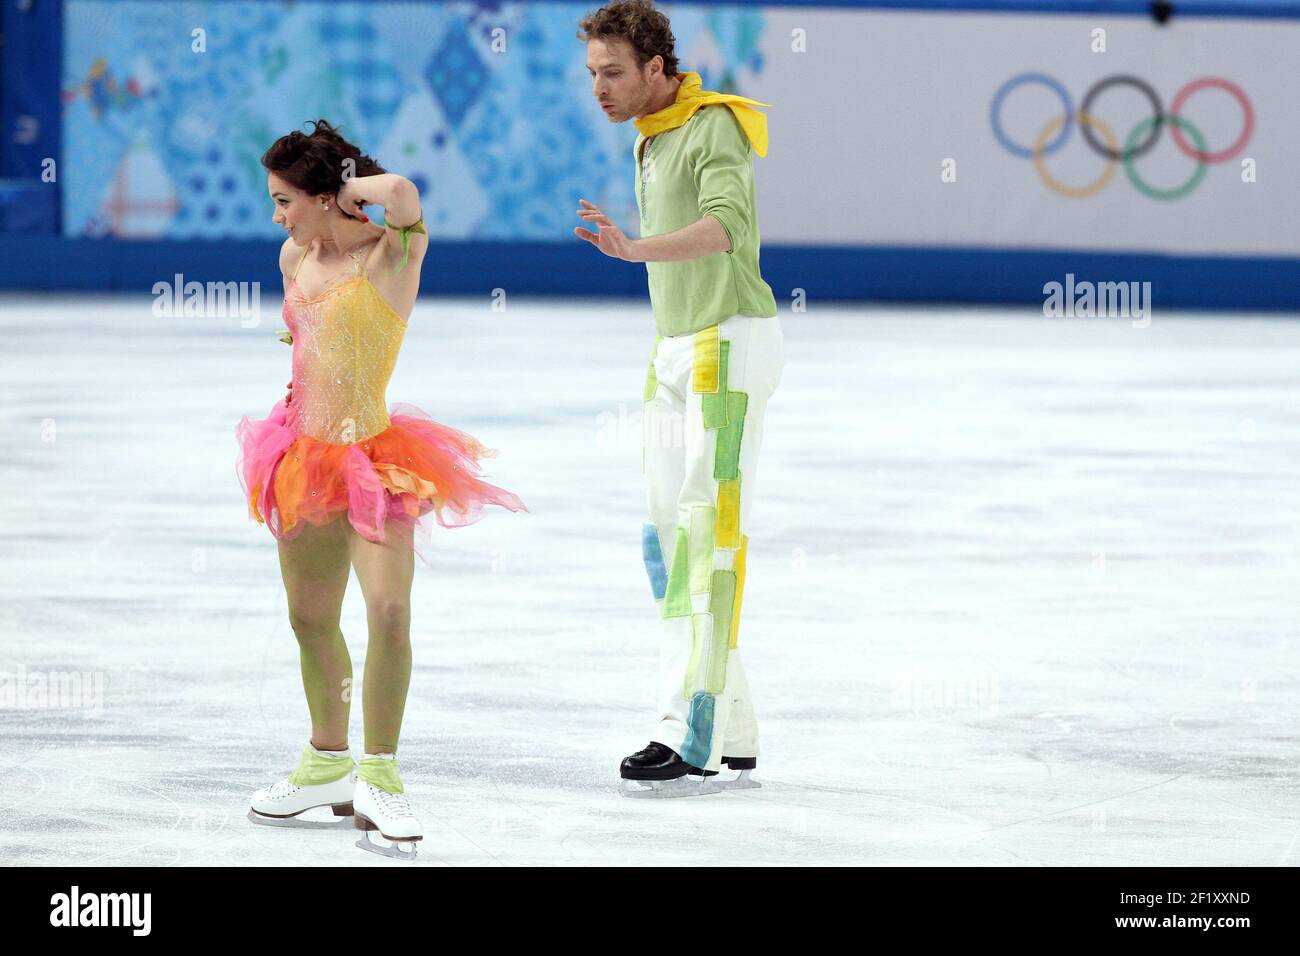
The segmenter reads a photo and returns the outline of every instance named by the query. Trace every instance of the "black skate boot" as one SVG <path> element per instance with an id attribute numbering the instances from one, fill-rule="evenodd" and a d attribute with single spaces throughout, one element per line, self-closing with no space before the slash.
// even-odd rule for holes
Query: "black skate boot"
<path id="1" fill-rule="evenodd" d="M 689 796 L 718 792 L 722 789 L 706 779 L 702 770 L 687 763 L 672 749 L 658 742 L 651 742 L 646 748 L 623 759 L 620 766 L 622 782 L 621 791 L 625 796 L 652 796 L 656 797 Z"/>
<path id="2" fill-rule="evenodd" d="M 721 777 L 717 771 L 709 771 L 694 767 L 690 767 L 688 773 L 694 776 L 702 776 L 706 778 L 718 778 L 709 782 L 723 790 L 753 789 L 761 787 L 761 782 L 751 779 L 751 773 L 756 767 L 757 762 L 755 757 L 735 757 L 723 756 L 720 761 L 730 770 L 738 771 L 737 776 L 726 778 Z"/>

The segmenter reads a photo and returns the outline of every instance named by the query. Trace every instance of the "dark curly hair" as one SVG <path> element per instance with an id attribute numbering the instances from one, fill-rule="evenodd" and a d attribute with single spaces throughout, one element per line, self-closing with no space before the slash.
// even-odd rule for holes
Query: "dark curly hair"
<path id="1" fill-rule="evenodd" d="M 584 42 L 596 38 L 604 40 L 615 38 L 626 40 L 632 47 L 640 67 L 644 67 L 657 54 L 663 58 L 665 76 L 676 76 L 678 69 L 678 59 L 674 52 L 675 39 L 671 31 L 669 17 L 654 8 L 652 0 L 619 0 L 601 8 L 580 20 L 577 38 Z"/>
<path id="2" fill-rule="evenodd" d="M 388 171 L 380 164 L 342 136 L 339 129 L 324 119 L 310 121 L 314 128 L 309 134 L 294 131 L 276 140 L 261 158 L 261 164 L 297 188 L 313 196 L 328 193 L 335 193 L 342 187 L 345 160 L 352 159 L 355 166 L 349 178 L 380 174 Z"/>

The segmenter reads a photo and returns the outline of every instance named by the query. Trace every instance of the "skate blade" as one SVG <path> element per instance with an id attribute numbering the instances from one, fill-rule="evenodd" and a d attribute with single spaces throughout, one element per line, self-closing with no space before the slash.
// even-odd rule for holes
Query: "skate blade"
<path id="1" fill-rule="evenodd" d="M 250 807 L 247 817 L 250 821 L 259 825 L 283 828 L 312 829 L 325 829 L 329 830 L 344 829 L 352 827 L 352 819 L 335 809 L 334 814 L 338 819 L 330 820 L 303 819 L 303 814 L 321 810 L 321 807 L 309 808 L 296 816 L 276 817 L 262 815 Z"/>
<path id="2" fill-rule="evenodd" d="M 390 845 L 372 842 L 370 838 L 370 831 L 366 830 L 356 843 L 357 847 L 387 858 L 404 861 L 414 861 L 419 851 L 415 841 L 392 841 Z"/>
<path id="3" fill-rule="evenodd" d="M 354 815 L 354 827 L 363 833 L 356 843 L 356 847 L 393 859 L 408 861 L 415 860 L 418 851 L 417 843 L 422 837 L 394 839 L 382 833 L 374 823 L 362 814 L 358 813 Z M 376 833 L 389 844 L 372 842 L 371 833 Z"/>
<path id="4" fill-rule="evenodd" d="M 752 769 L 745 769 L 737 772 L 736 777 L 724 777 L 722 771 L 707 778 L 709 785 L 713 787 L 718 791 L 726 791 L 752 789 L 758 789 L 762 787 L 762 783 L 751 778 Z M 691 780 L 700 780 L 699 776 L 691 775 Z"/>
<path id="5" fill-rule="evenodd" d="M 730 790 L 758 789 L 762 787 L 761 782 L 751 779 L 752 770 L 746 769 L 738 772 L 738 776 L 727 780 L 719 780 L 713 778 L 723 790 Z"/>
<path id="6" fill-rule="evenodd" d="M 685 775 L 676 779 L 663 781 L 622 779 L 620 791 L 623 796 L 635 798 L 665 798 L 697 796 L 723 792 L 723 788 L 711 778 L 704 778 Z"/>

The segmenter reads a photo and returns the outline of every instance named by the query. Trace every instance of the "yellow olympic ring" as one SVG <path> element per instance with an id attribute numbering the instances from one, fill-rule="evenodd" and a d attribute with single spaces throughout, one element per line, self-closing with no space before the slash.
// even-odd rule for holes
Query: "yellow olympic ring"
<path id="1" fill-rule="evenodd" d="M 1066 120 L 1065 113 L 1050 121 L 1038 135 L 1033 148 L 1033 161 L 1040 178 L 1047 187 L 1058 194 L 1074 198 L 1085 198 L 1098 192 L 1106 186 L 1116 173 L 1119 163 L 1114 157 L 1119 155 L 1118 145 L 1112 131 L 1100 120 L 1081 112 L 1075 116 L 1081 126 L 1091 127 L 1099 132 L 1110 152 L 1104 172 L 1096 181 L 1083 186 L 1069 186 L 1056 181 L 1047 170 L 1044 153 L 1047 142 Z"/>

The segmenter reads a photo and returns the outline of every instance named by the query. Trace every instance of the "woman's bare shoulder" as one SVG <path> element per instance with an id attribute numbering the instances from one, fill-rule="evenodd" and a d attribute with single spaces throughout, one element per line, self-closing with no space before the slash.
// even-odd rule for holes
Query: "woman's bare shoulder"
<path id="1" fill-rule="evenodd" d="M 281 272 L 287 281 L 303 252 L 294 244 L 291 237 L 287 237 L 281 247 L 279 261 Z"/>

